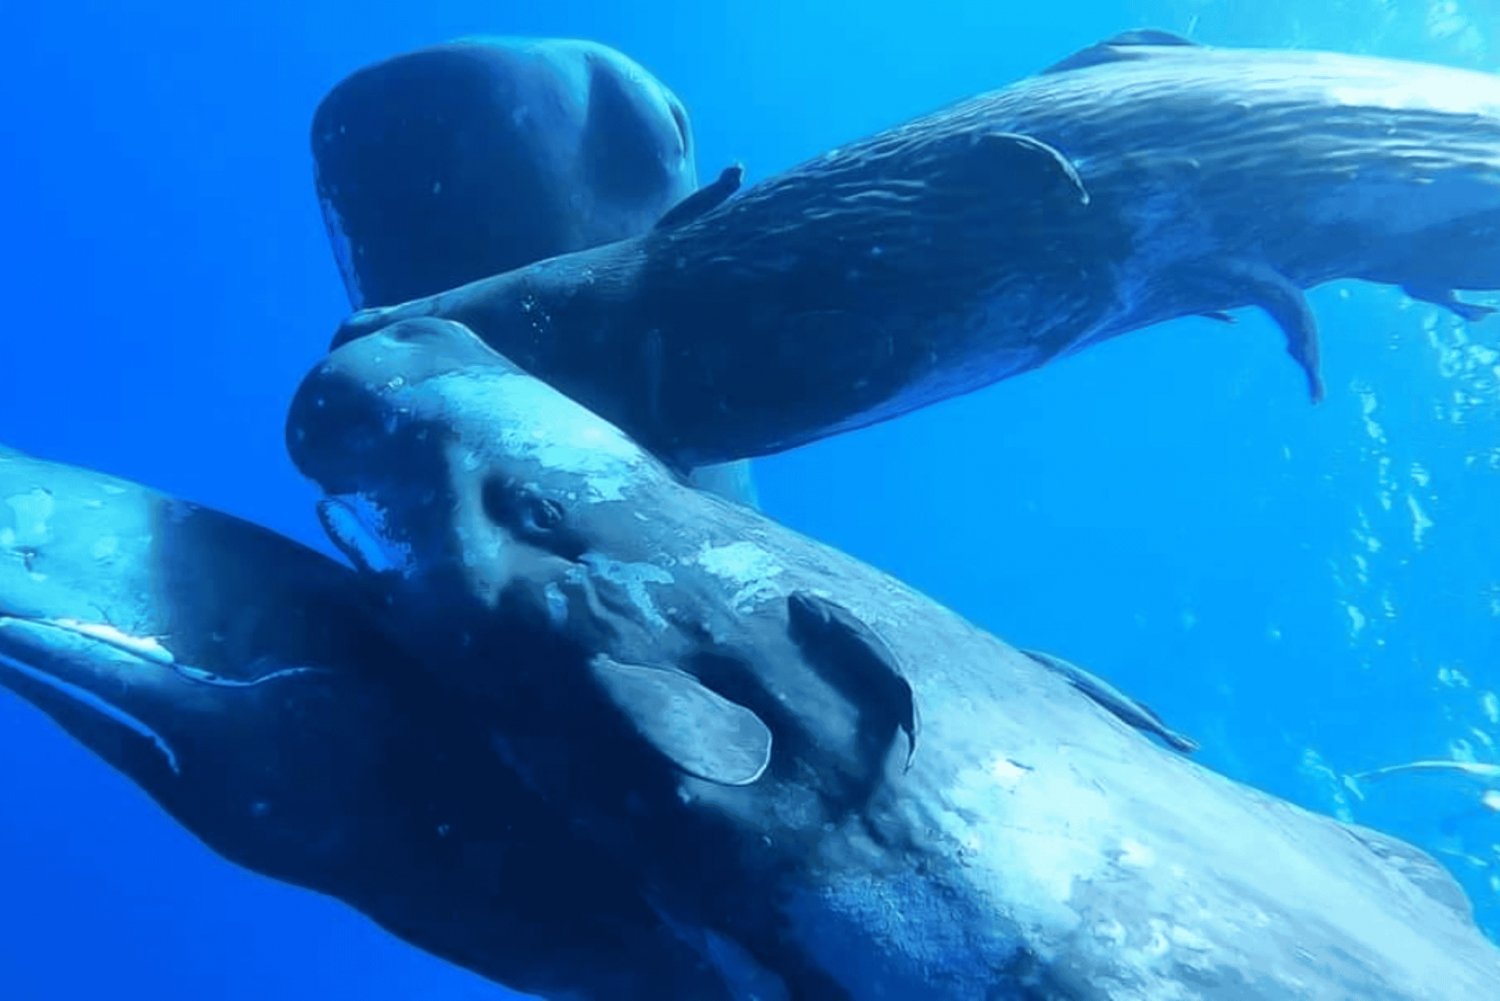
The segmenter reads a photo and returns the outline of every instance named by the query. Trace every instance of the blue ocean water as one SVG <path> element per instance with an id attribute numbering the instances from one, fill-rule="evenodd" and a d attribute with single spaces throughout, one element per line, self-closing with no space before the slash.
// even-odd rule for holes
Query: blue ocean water
<path id="1" fill-rule="evenodd" d="M 1270 323 L 1247 313 L 1234 327 L 1195 319 L 1131 335 L 962 400 L 756 464 L 769 514 L 889 570 L 1016 644 L 1054 650 L 1109 677 L 1203 741 L 1203 763 L 1302 804 L 1386 829 L 1433 850 L 1464 881 L 1490 934 L 1500 933 L 1500 819 L 1473 784 L 1355 782 L 1356 772 L 1424 757 L 1500 761 L 1500 526 L 1500 318 L 1471 327 L 1389 290 L 1341 284 L 1316 291 L 1330 395 L 1313 408 Z M 1333 48 L 1500 70 L 1500 5 L 1491 0 L 1386 0 L 1001 4 L 976 0 L 702 4 L 670 0 L 391 4 L 271 2 L 218 8 L 147 0 L 5 6 L 0 22 L 12 44 L 0 71 L 9 114 L 0 137 L 7 329 L 1 340 L 0 440 L 38 455 L 105 470 L 245 516 L 321 547 L 310 497 L 281 450 L 284 407 L 346 308 L 311 188 L 306 124 L 319 97 L 350 70 L 396 52 L 467 33 L 594 37 L 638 59 L 684 98 L 694 119 L 701 174 L 740 158 L 755 179 L 852 138 L 1016 78 L 1119 30 L 1149 24 L 1218 44 Z M 16 698 L 0 697 L 0 984 L 8 998 L 500 998 L 505 992 L 398 943 L 340 904 L 236 870 L 200 846 L 135 789 Z"/>

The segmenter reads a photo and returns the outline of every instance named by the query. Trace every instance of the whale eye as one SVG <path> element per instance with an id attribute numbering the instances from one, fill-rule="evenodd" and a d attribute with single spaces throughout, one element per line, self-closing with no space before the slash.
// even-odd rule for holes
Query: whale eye
<path id="1" fill-rule="evenodd" d="M 482 501 L 485 514 L 491 521 L 520 538 L 528 540 L 560 556 L 571 559 L 575 558 L 588 549 L 585 540 L 570 522 L 567 506 L 559 500 L 546 496 L 534 485 L 521 485 L 510 479 L 491 477 L 482 486 Z"/>
<path id="2" fill-rule="evenodd" d="M 521 514 L 521 524 L 527 531 L 538 534 L 548 534 L 560 527 L 564 519 L 563 510 L 558 503 L 550 499 L 528 496 L 523 503 Z"/>

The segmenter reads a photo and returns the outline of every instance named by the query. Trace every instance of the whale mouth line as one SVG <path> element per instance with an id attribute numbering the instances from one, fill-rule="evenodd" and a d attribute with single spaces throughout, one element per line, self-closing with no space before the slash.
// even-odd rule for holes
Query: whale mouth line
<path id="1" fill-rule="evenodd" d="M 358 493 L 328 495 L 317 502 L 316 512 L 324 532 L 339 550 L 363 573 L 378 574 L 398 573 L 403 576 L 410 576 L 414 568 L 409 547 L 395 542 L 390 536 L 386 526 L 384 513 L 365 495 Z"/>
<path id="2" fill-rule="evenodd" d="M 27 661 L 21 651 L 28 649 L 60 649 L 48 642 L 49 634 L 64 634 L 69 641 L 83 640 L 88 644 L 100 646 L 143 664 L 155 666 L 174 666 L 171 661 L 163 661 L 150 646 L 116 630 L 118 637 L 109 634 L 110 627 L 100 627 L 70 619 L 19 616 L 0 613 L 0 672 L 9 671 L 46 688 L 70 703 L 118 725 L 144 739 L 159 753 L 174 776 L 182 776 L 179 758 L 169 742 L 145 721 L 80 684 L 66 680 L 47 670 Z M 6 642 L 8 634 L 19 634 L 17 643 Z"/>
<path id="3" fill-rule="evenodd" d="M 313 674 L 331 674 L 328 668 L 294 664 L 245 679 L 229 677 L 179 660 L 154 637 L 135 636 L 106 623 L 98 623 L 64 617 L 20 616 L 0 612 L 0 638 L 7 626 L 12 624 L 36 630 L 55 630 L 88 642 L 97 644 L 145 665 L 168 668 L 176 675 L 191 682 L 221 688 L 249 688 L 285 678 Z M 0 653 L 5 645 L 0 641 Z"/>
<path id="4" fill-rule="evenodd" d="M 138 660 L 159 666 L 176 667 L 176 657 L 154 636 L 138 636 L 124 631 L 106 622 L 93 622 L 67 617 L 21 616 L 0 613 L 0 628 L 10 622 L 21 623 L 35 627 L 55 629 L 89 641 L 93 641 Z"/>
<path id="5" fill-rule="evenodd" d="M 96 656 L 92 651 L 104 651 L 126 664 L 145 669 L 164 669 L 191 683 L 218 688 L 245 689 L 288 678 L 333 673 L 328 668 L 299 665 L 286 666 L 246 679 L 229 677 L 180 661 L 154 637 L 138 637 L 107 624 L 62 617 L 19 615 L 0 611 L 0 674 L 9 671 L 46 688 L 71 703 L 123 727 L 149 742 L 157 750 L 174 776 L 182 775 L 178 755 L 165 737 L 140 717 L 81 683 L 65 679 L 43 665 L 48 658 L 64 664 Z"/>

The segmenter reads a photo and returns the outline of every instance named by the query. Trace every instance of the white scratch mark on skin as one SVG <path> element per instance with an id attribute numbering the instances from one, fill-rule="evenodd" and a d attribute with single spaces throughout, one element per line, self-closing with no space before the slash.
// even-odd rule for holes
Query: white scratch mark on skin
<path id="1" fill-rule="evenodd" d="M 37 546 L 47 542 L 51 536 L 50 520 L 56 509 L 55 499 L 49 491 L 41 488 L 34 488 L 28 491 L 11 495 L 5 499 L 5 504 L 10 509 L 12 517 L 11 531 L 8 535 L 11 545 Z"/>
<path id="2" fill-rule="evenodd" d="M 780 593 L 771 580 L 785 572 L 785 568 L 765 549 L 747 540 L 723 545 L 704 545 L 693 558 L 705 570 L 737 588 L 730 600 L 731 606 L 739 613 L 747 612 L 757 605 L 773 599 Z"/>
<path id="3" fill-rule="evenodd" d="M 146 661 L 165 666 L 172 666 L 175 662 L 175 656 L 155 638 L 138 636 L 125 632 L 110 624 L 87 622 L 70 618 L 36 619 L 38 624 L 68 631 L 101 642 Z"/>
<path id="4" fill-rule="evenodd" d="M 536 462 L 546 469 L 583 478 L 590 502 L 624 500 L 628 489 L 646 477 L 651 483 L 665 479 L 665 471 L 623 432 L 534 377 L 518 373 L 482 374 L 468 370 L 439 375 L 429 382 L 432 390 L 465 412 L 484 413 L 494 424 L 498 449 L 507 455 Z"/>
<path id="5" fill-rule="evenodd" d="M 1012 791 L 1031 770 L 1024 767 L 1007 758 L 998 758 L 991 762 L 988 769 L 990 774 L 1001 787 Z"/>
<path id="6" fill-rule="evenodd" d="M 556 582 L 547 584 L 544 590 L 549 621 L 554 627 L 561 628 L 567 621 L 569 609 L 567 599 Z"/>
<path id="7" fill-rule="evenodd" d="M 639 610 L 645 622 L 658 630 L 665 630 L 669 623 L 661 614 L 647 588 L 648 584 L 670 585 L 674 583 L 673 574 L 650 563 L 626 563 L 606 558 L 590 551 L 579 559 L 593 577 L 623 587 L 631 601 Z"/>
<path id="8" fill-rule="evenodd" d="M 1155 853 L 1151 848 L 1131 838 L 1125 838 L 1120 845 L 1120 853 L 1119 857 L 1121 864 L 1134 867 L 1141 868 L 1152 866 L 1155 862 Z"/>

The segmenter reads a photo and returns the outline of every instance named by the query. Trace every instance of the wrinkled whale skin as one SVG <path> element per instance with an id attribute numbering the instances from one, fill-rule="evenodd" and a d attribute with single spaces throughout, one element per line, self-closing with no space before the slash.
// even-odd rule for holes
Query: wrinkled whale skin
<path id="1" fill-rule="evenodd" d="M 944 121 L 922 121 L 848 146 L 752 187 L 702 216 L 637 238 L 552 259 L 406 304 L 354 314 L 335 338 L 336 345 L 406 317 L 439 316 L 465 323 L 514 361 L 586 403 L 680 469 L 768 453 L 884 419 L 1038 365 L 1103 316 L 1112 298 L 1109 244 L 1121 245 L 1123 235 L 1082 221 L 1092 216 L 1077 177 L 1053 152 L 995 130 L 978 137 L 946 129 Z"/>
<path id="2" fill-rule="evenodd" d="M 179 822 L 220 855 L 258 873 L 337 897 L 411 944 L 513 988 L 561 999 L 737 998 L 701 956 L 702 936 L 663 925 L 627 873 L 569 832 L 569 819 L 541 802 L 496 756 L 488 720 L 426 683 L 427 672 L 405 660 L 377 630 L 350 570 L 264 529 L 110 476 L 1 450 L 0 511 L 0 684 L 38 707 L 99 756 L 136 782 Z"/>
<path id="3" fill-rule="evenodd" d="M 1500 953 L 1477 930 L 1461 890 L 1436 862 L 1400 841 L 1308 812 L 1222 777 L 1154 744 L 1088 700 L 1066 678 L 868 566 L 736 505 L 685 487 L 629 439 L 493 353 L 457 324 L 422 319 L 339 348 L 303 382 L 289 413 L 288 446 L 298 467 L 330 491 L 382 510 L 387 536 L 404 547 L 406 563 L 362 575 L 388 603 L 391 632 L 411 650 L 442 652 L 426 664 L 491 708 L 511 759 L 543 797 L 568 805 L 599 844 L 638 871 L 668 918 L 722 934 L 779 977 L 791 998 L 1201 999 L 1205 1001 L 1468 999 L 1500 995 Z M 749 782 L 719 783 L 672 767 L 611 715 L 577 658 L 549 660 L 537 675 L 514 672 L 500 655 L 513 622 L 492 637 L 510 578 L 536 554 L 484 524 L 493 478 L 509 475 L 515 449 L 585 472 L 560 495 L 582 564 L 608 565 L 626 597 L 594 595 L 620 613 L 633 593 L 639 622 L 659 620 L 666 652 L 691 631 L 766 630 L 794 594 L 832 600 L 880 638 L 909 680 L 922 721 L 914 757 L 895 732 L 880 782 L 852 808 L 828 776 L 847 759 L 849 718 L 877 694 L 844 691 L 831 713 L 790 698 L 778 706 L 688 660 L 676 666 L 774 723 L 770 768 Z M 694 617 L 706 575 L 735 590 L 738 627 Z M 781 662 L 761 669 L 772 693 L 793 691 Z M 567 595 L 554 620 L 570 634 L 583 622 Z"/>
<path id="4" fill-rule="evenodd" d="M 1488 310 L 1452 300 L 1452 290 L 1500 288 L 1500 81 L 1490 75 L 1416 63 L 1341 54 L 1217 48 L 1126 39 L 1087 50 L 1057 68 L 843 147 L 760 183 L 696 219 L 609 247 L 558 258 L 400 306 L 356 315 L 338 332 L 336 344 L 408 316 L 435 315 L 463 321 L 518 364 L 560 386 L 677 467 L 771 452 L 878 421 L 1008 377 L 1107 338 L 1174 318 L 1257 304 L 1282 327 L 1315 399 L 1322 393 L 1315 325 L 1301 290 L 1340 277 L 1391 283 L 1476 319 Z M 989 138 L 1022 135 L 1051 147 L 1075 168 L 1087 201 L 1061 176 L 995 153 Z"/>
<path id="5" fill-rule="evenodd" d="M 1404 286 L 1417 292 L 1500 287 L 1500 77 L 1424 63 L 1324 52 L 1109 43 L 1079 54 L 1087 64 L 1036 75 L 965 106 L 970 114 L 996 115 L 1009 129 L 1039 136 L 1073 159 L 1101 211 L 1124 220 L 1132 251 L 1119 272 L 1118 302 L 1109 319 L 1077 346 L 1170 318 L 1262 303 L 1240 272 L 1264 268 L 1301 290 L 1344 277 Z"/>

